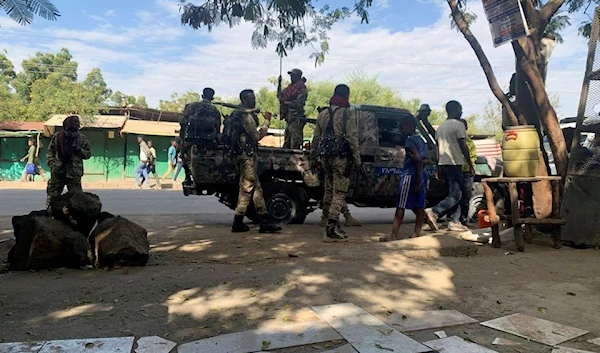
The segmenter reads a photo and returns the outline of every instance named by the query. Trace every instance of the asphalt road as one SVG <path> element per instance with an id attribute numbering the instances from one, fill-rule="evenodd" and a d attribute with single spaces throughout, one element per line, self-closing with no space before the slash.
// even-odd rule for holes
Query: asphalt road
<path id="1" fill-rule="evenodd" d="M 99 195 L 103 205 L 103 210 L 119 215 L 174 215 L 172 216 L 185 215 L 187 219 L 192 215 L 197 215 L 199 221 L 208 223 L 221 224 L 229 224 L 233 217 L 233 211 L 218 202 L 216 196 L 184 196 L 180 190 L 85 190 Z M 45 200 L 45 190 L 0 190 L 0 216 L 10 216 L 26 214 L 33 210 L 39 210 L 44 208 Z M 366 208 L 358 208 L 349 206 L 353 216 L 366 223 L 378 223 L 391 224 L 393 218 L 394 210 L 390 209 Z M 321 213 L 317 211 L 310 214 L 307 218 L 306 224 L 318 223 Z M 407 212 L 406 222 L 414 222 L 414 216 L 411 212 Z"/>

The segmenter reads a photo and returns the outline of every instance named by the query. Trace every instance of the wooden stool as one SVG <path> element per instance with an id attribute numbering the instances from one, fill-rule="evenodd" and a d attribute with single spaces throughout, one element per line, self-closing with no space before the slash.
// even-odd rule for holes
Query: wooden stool
<path id="1" fill-rule="evenodd" d="M 487 178 L 482 180 L 489 214 L 492 231 L 492 246 L 495 248 L 501 248 L 501 243 L 499 233 L 499 220 L 504 219 L 512 222 L 517 249 L 523 253 L 525 243 L 531 243 L 532 234 L 531 225 L 553 225 L 554 229 L 552 238 L 554 243 L 554 248 L 560 248 L 562 244 L 560 237 L 560 226 L 566 224 L 565 220 L 560 218 L 560 192 L 560 183 L 562 178 L 558 176 L 539 176 L 535 177 L 511 177 Z M 518 200 L 517 183 L 535 183 L 544 180 L 550 181 L 552 186 L 552 212 L 549 218 L 537 219 L 539 218 L 521 218 L 519 211 Z M 497 215 L 492 191 L 489 185 L 491 183 L 504 183 L 508 184 L 511 212 L 510 217 Z M 525 237 L 520 226 L 525 225 Z"/>

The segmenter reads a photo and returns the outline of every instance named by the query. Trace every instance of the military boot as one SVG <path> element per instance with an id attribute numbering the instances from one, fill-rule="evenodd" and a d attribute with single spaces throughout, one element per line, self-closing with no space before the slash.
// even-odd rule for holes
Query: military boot
<path id="1" fill-rule="evenodd" d="M 354 227 L 358 227 L 362 226 L 362 223 L 360 222 L 351 215 L 349 211 L 346 215 L 345 213 L 344 216 L 346 220 L 345 225 L 348 226 Z"/>
<path id="2" fill-rule="evenodd" d="M 282 228 L 273 222 L 268 214 L 262 214 L 264 215 L 260 215 L 260 220 L 259 233 L 273 233 L 278 232 L 282 230 Z"/>
<path id="3" fill-rule="evenodd" d="M 248 232 L 250 229 L 247 225 L 243 223 L 244 217 L 244 215 L 235 215 L 233 224 L 231 229 L 232 233 L 237 233 Z"/>
<path id="4" fill-rule="evenodd" d="M 339 221 L 333 220 L 329 220 L 325 229 L 323 239 L 324 242 L 328 243 L 347 242 L 348 238 L 346 234 L 339 225 Z"/>
<path id="5" fill-rule="evenodd" d="M 329 212 L 324 210 L 322 214 L 321 220 L 320 222 L 320 226 L 322 227 L 326 227 L 329 217 Z"/>

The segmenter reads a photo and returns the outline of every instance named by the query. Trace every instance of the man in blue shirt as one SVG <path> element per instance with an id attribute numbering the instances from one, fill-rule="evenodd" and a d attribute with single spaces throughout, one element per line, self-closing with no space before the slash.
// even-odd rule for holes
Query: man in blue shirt
<path id="1" fill-rule="evenodd" d="M 424 220 L 424 214 L 425 200 L 427 185 L 427 174 L 424 169 L 424 163 L 428 161 L 427 148 L 424 141 L 416 132 L 416 120 L 411 116 L 403 119 L 400 123 L 401 132 L 406 138 L 404 147 L 405 151 L 405 158 L 399 185 L 397 208 L 394 219 L 392 232 L 385 237 L 380 238 L 380 242 L 385 242 L 399 240 L 398 233 L 404 217 L 405 209 L 410 209 L 416 214 L 416 218 L 414 232 L 410 237 L 419 237 Z"/>
<path id="2" fill-rule="evenodd" d="M 168 149 L 168 168 L 165 174 L 162 176 L 161 181 L 164 182 L 171 172 L 174 172 L 177 167 L 177 141 L 174 139 L 171 140 L 171 145 Z"/>

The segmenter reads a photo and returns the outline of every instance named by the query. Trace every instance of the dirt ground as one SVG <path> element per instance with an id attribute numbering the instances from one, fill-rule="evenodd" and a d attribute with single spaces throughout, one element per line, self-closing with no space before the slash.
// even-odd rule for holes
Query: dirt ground
<path id="1" fill-rule="evenodd" d="M 205 225 L 194 221 L 193 217 L 141 216 L 128 218 L 148 228 L 151 245 L 151 258 L 146 268 L 60 270 L 36 272 L 5 272 L 0 275 L 0 339 L 6 342 L 36 340 L 157 335 L 181 343 L 226 333 L 302 321 L 311 306 L 347 302 L 353 303 L 385 321 L 393 315 L 408 315 L 423 310 L 454 309 L 482 321 L 519 312 L 588 330 L 592 332 L 564 345 L 592 351 L 600 349 L 584 341 L 600 336 L 600 279 L 597 275 L 599 250 L 552 249 L 550 239 L 536 237 L 533 245 L 526 245 L 526 253 L 518 253 L 513 243 L 505 244 L 501 250 L 478 245 L 476 255 L 466 257 L 444 256 L 438 252 L 414 251 L 401 242 L 379 243 L 377 238 L 389 230 L 389 225 L 382 224 L 350 229 L 351 242 L 344 244 L 325 244 L 321 242 L 322 229 L 315 225 L 287 226 L 281 235 L 260 235 L 256 229 L 243 235 L 231 234 L 227 225 Z M 549 352 L 551 348 L 478 325 L 473 324 L 446 328 L 447 335 L 457 335 L 500 352 Z M 10 217 L 0 217 L 0 255 L 5 258 L 14 241 L 6 239 L 11 236 Z M 432 329 L 410 334 L 419 341 L 436 339 Z M 518 346 L 491 346 L 497 336 L 522 343 Z M 317 352 L 321 344 L 294 350 L 300 352 Z M 426 243 L 435 245 L 438 239 L 429 237 Z M 409 233 L 413 225 L 406 225 L 403 232 Z"/>

